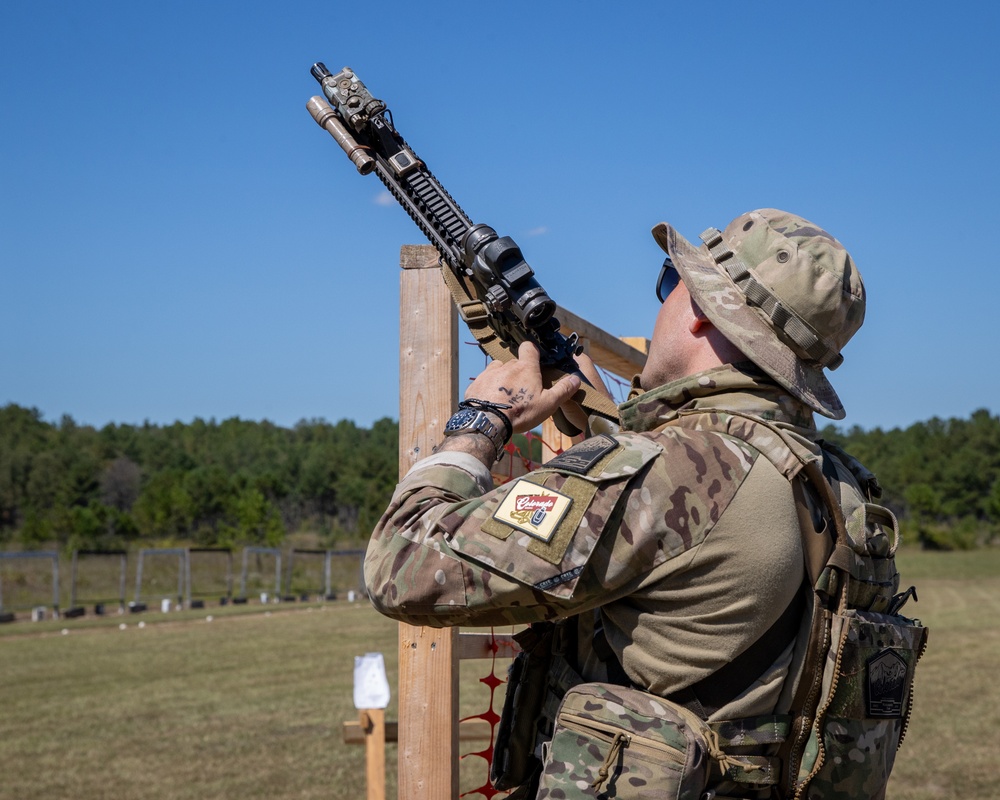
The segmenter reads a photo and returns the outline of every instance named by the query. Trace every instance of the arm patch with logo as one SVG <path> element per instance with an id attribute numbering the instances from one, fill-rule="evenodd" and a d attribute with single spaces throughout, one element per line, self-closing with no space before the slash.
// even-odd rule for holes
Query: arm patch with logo
<path id="1" fill-rule="evenodd" d="M 645 437 L 629 437 L 625 442 L 603 435 L 575 446 L 531 473 L 495 490 L 481 499 L 471 516 L 453 515 L 442 521 L 442 527 L 450 536 L 449 543 L 454 550 L 494 571 L 540 590 L 549 595 L 566 599 L 573 596 L 578 581 L 631 478 L 646 468 L 663 450 L 661 445 Z"/>
<path id="2" fill-rule="evenodd" d="M 542 487 L 531 481 L 522 478 L 516 482 L 492 515 L 492 519 L 510 526 L 546 543 L 550 542 L 557 527 L 569 510 L 573 503 L 573 498 L 560 492 Z"/>

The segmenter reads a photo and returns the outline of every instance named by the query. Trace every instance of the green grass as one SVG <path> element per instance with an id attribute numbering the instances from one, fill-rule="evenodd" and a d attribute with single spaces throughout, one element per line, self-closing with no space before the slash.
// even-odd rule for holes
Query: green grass
<path id="1" fill-rule="evenodd" d="M 150 798 L 161 800 L 364 798 L 363 748 L 342 743 L 341 724 L 358 716 L 352 702 L 353 656 L 372 651 L 384 652 L 394 696 L 386 717 L 396 719 L 396 625 L 359 603 L 338 602 L 322 605 L 282 604 L 265 613 L 259 604 L 165 614 L 157 613 L 0 626 L 0 800 L 88 800 Z M 984 800 L 996 797 L 1000 773 L 1000 692 L 996 680 L 1000 651 L 1000 550 L 935 555 L 905 549 L 899 558 L 905 584 L 917 583 L 920 601 L 905 608 L 931 628 L 929 650 L 919 668 L 914 715 L 890 785 L 889 800 Z M 462 714 L 485 711 L 487 692 L 479 681 L 489 669 L 488 661 L 463 663 Z M 482 759 L 469 758 L 462 765 L 462 790 L 478 786 L 486 779 Z M 388 797 L 395 797 L 395 746 L 387 747 Z"/>
<path id="2" fill-rule="evenodd" d="M 974 550 L 938 552 L 921 550 L 914 546 L 904 546 L 898 550 L 896 558 L 898 568 L 902 574 L 904 583 L 908 580 L 922 582 L 926 578 L 965 579 L 992 578 L 1000 577 L 1000 546 Z"/>

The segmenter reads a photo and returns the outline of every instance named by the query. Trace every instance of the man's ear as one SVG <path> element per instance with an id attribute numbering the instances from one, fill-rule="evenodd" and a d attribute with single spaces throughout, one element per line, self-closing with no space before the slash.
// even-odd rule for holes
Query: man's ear
<path id="1" fill-rule="evenodd" d="M 695 335 L 704 335 L 710 328 L 714 327 L 712 323 L 697 306 L 692 303 L 692 308 L 693 314 L 689 326 L 689 332 Z"/>

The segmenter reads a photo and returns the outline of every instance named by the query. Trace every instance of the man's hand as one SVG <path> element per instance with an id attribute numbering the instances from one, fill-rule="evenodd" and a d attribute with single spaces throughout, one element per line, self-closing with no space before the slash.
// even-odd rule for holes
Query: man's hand
<path id="1" fill-rule="evenodd" d="M 493 361 L 486 368 L 468 387 L 464 397 L 512 406 L 503 412 L 510 418 L 514 433 L 522 433 L 535 428 L 562 406 L 567 403 L 580 386 L 580 377 L 567 374 L 549 388 L 544 388 L 540 366 L 539 350 L 533 343 L 524 342 L 519 346 L 517 359 L 507 362 Z"/>
<path id="2" fill-rule="evenodd" d="M 520 345 L 517 359 L 507 362 L 493 361 L 469 386 L 465 394 L 466 399 L 475 399 L 511 406 L 503 411 L 510 420 L 514 433 L 522 433 L 533 429 L 560 409 L 570 422 L 582 430 L 586 430 L 588 417 L 585 411 L 571 399 L 582 383 L 578 375 L 566 375 L 549 388 L 543 388 L 539 352 L 536 346 L 528 341 Z M 496 457 L 493 446 L 487 437 L 479 435 L 449 437 L 439 446 L 440 450 L 465 452 L 478 458 L 489 467 Z M 586 355 L 575 357 L 582 374 L 598 389 L 611 397 L 592 360 Z"/>

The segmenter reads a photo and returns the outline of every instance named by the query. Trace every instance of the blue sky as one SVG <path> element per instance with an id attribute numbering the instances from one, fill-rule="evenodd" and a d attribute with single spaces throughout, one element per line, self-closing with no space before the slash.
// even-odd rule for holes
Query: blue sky
<path id="1" fill-rule="evenodd" d="M 869 289 L 868 319 L 832 378 L 848 410 L 844 424 L 887 428 L 998 407 L 997 333 L 1000 274 L 993 251 L 1000 237 L 998 103 L 1000 11 L 995 3 L 960 3 L 509 2 L 505 3 L 111 2 L 0 3 L 0 402 L 37 407 L 48 420 L 66 414 L 91 425 L 238 417 L 292 425 L 301 418 L 351 419 L 361 425 L 398 414 L 398 252 L 424 239 L 373 176 L 362 178 L 304 108 L 318 88 L 308 71 L 313 62 L 352 67 L 393 112 L 398 129 L 472 218 L 516 239 L 551 297 L 617 336 L 649 336 L 657 308 L 652 286 L 662 256 L 648 229 L 665 218 L 690 238 L 751 208 L 774 206 L 797 212 L 833 232 L 852 252 Z M 473 349 L 461 359 L 469 375 L 484 362 Z"/>

